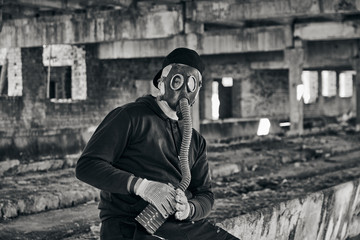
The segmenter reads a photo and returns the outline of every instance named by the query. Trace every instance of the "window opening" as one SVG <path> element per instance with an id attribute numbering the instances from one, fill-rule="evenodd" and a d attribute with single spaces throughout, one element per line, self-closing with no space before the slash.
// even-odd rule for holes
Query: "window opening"
<path id="1" fill-rule="evenodd" d="M 71 99 L 71 67 L 67 66 L 69 67 L 52 67 L 50 73 L 50 79 L 48 91 L 49 91 L 49 98 L 52 99 Z"/>
<path id="2" fill-rule="evenodd" d="M 259 121 L 259 123 L 257 133 L 258 136 L 264 136 L 269 134 L 271 125 L 270 120 L 267 118 L 261 118 Z"/>
<path id="3" fill-rule="evenodd" d="M 225 87 L 232 87 L 233 85 L 233 78 L 231 77 L 223 77 L 221 83 L 222 81 L 222 85 Z"/>
<path id="4" fill-rule="evenodd" d="M 48 94 L 50 99 L 56 99 L 56 82 L 52 81 L 50 81 L 49 88 L 49 92 Z"/>
<path id="5" fill-rule="evenodd" d="M 316 102 L 318 95 L 318 72 L 316 71 L 303 71 L 301 76 L 303 84 L 302 95 L 303 99 L 305 104 L 308 104 Z"/>
<path id="6" fill-rule="evenodd" d="M 58 100 L 67 100 L 63 102 L 69 102 L 72 100 L 85 100 L 87 97 L 86 66 L 84 48 L 70 45 L 61 44 L 57 45 L 43 45 L 43 65 L 45 66 L 47 73 L 47 94 L 48 98 L 55 102 Z"/>
<path id="7" fill-rule="evenodd" d="M 302 98 L 304 94 L 304 84 L 300 84 L 296 86 L 296 90 L 297 100 L 300 101 L 301 101 Z"/>
<path id="8" fill-rule="evenodd" d="M 322 96 L 327 97 L 332 97 L 337 95 L 336 76 L 336 72 L 334 71 L 321 71 L 322 89 Z"/>
<path id="9" fill-rule="evenodd" d="M 219 119 L 219 112 L 220 102 L 218 92 L 218 88 L 219 82 L 217 81 L 213 81 L 212 84 L 212 95 L 211 99 L 212 109 L 212 119 L 215 120 Z"/>
<path id="10" fill-rule="evenodd" d="M 355 71 L 344 71 L 339 73 L 339 96 L 342 98 L 347 98 L 352 97 L 353 93 L 353 80 L 356 73 Z"/>
<path id="11" fill-rule="evenodd" d="M 212 119 L 214 120 L 219 119 L 223 119 L 232 117 L 232 94 L 233 78 L 229 77 L 224 77 L 220 79 L 215 79 L 212 84 Z"/>

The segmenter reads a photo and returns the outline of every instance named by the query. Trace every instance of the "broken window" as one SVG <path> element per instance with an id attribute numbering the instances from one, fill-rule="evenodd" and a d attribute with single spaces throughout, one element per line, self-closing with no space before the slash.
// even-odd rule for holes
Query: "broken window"
<path id="1" fill-rule="evenodd" d="M 49 91 L 49 98 L 52 99 L 71 99 L 71 67 L 67 66 L 68 67 L 55 67 L 51 68 L 50 76 Z"/>
<path id="2" fill-rule="evenodd" d="M 212 120 L 228 118 L 232 117 L 232 93 L 233 79 L 230 77 L 225 77 L 221 79 L 215 79 L 212 84 Z"/>
<path id="3" fill-rule="evenodd" d="M 342 98 L 347 98 L 352 97 L 353 93 L 353 77 L 355 76 L 356 72 L 354 71 L 344 71 L 339 73 L 339 96 Z"/>
<path id="4" fill-rule="evenodd" d="M 337 95 L 336 77 L 337 77 L 336 71 L 321 71 L 322 89 L 322 96 L 327 97 L 332 97 Z"/>
<path id="5" fill-rule="evenodd" d="M 66 102 L 73 100 L 86 100 L 87 94 L 85 51 L 82 47 L 67 45 L 44 45 L 43 58 L 43 63 L 48 73 L 47 78 L 48 91 L 47 93 L 48 97 L 54 101 L 63 99 L 67 100 Z"/>
<path id="6" fill-rule="evenodd" d="M 315 103 L 318 96 L 318 72 L 316 71 L 303 71 L 301 76 L 303 84 L 302 94 L 303 98 L 305 104 Z"/>

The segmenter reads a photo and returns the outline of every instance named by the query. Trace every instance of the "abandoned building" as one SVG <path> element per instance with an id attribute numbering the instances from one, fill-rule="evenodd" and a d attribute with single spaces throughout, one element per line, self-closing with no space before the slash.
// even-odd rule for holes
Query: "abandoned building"
<path id="1" fill-rule="evenodd" d="M 132 101 L 146 94 L 156 94 L 151 81 L 161 65 L 163 57 L 176 47 L 186 47 L 197 50 L 206 64 L 202 89 L 192 112 L 193 126 L 211 143 L 265 136 L 299 136 L 318 133 L 330 124 L 349 124 L 356 134 L 360 129 L 360 0 L 314 0 L 194 1 L 172 0 L 157 1 L 135 0 L 0 0 L 0 177 L 14 177 L 31 172 L 74 168 L 77 156 L 106 114 L 116 107 Z M 330 216 L 319 221 L 318 238 L 306 237 L 300 230 L 281 233 L 278 226 L 276 231 L 278 235 L 263 235 L 247 239 L 345 239 L 360 235 L 360 219 L 352 216 L 360 211 L 360 185 L 356 179 L 344 198 L 352 200 L 340 211 L 347 212 L 345 224 L 340 215 L 333 221 Z M 19 202 L 0 197 L 0 219 L 12 219 L 26 212 Z M 243 220 L 234 221 L 223 226 L 239 236 L 236 224 L 244 224 Z M 58 209 L 59 205 L 47 206 L 42 210 Z M 279 227 L 284 229 L 295 223 L 291 220 L 287 225 Z M 94 198 L 95 193 L 90 191 L 89 198 Z M 335 234 L 326 229 L 337 229 Z"/>

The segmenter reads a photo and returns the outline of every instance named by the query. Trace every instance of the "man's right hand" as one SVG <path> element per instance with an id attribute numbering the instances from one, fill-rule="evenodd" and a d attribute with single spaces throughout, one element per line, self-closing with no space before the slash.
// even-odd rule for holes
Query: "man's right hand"
<path id="1" fill-rule="evenodd" d="M 175 188 L 170 184 L 166 184 L 154 181 L 150 181 L 146 179 L 142 179 L 140 184 L 134 189 L 135 194 L 141 197 L 146 201 L 154 205 L 159 212 L 161 213 L 164 218 L 166 218 L 171 215 L 175 212 L 175 207 L 176 203 L 175 199 L 176 193 Z"/>

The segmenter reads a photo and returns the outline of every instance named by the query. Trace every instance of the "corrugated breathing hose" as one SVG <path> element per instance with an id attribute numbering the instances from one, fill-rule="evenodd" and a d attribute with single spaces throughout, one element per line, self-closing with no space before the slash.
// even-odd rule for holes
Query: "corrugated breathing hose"
<path id="1" fill-rule="evenodd" d="M 177 187 L 178 188 L 185 192 L 189 185 L 191 181 L 191 176 L 188 157 L 190 145 L 192 134 L 192 123 L 191 118 L 189 101 L 185 98 L 180 98 L 179 105 L 180 109 L 183 119 L 184 126 L 183 127 L 183 131 L 179 157 L 181 173 L 182 173 L 182 177 L 181 181 Z M 159 227 L 165 222 L 167 218 L 164 218 L 160 212 L 152 204 L 148 204 L 148 206 L 135 218 L 150 234 L 154 234 Z"/>

